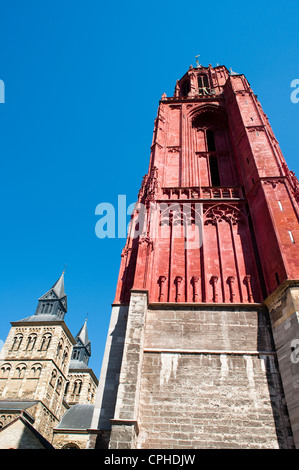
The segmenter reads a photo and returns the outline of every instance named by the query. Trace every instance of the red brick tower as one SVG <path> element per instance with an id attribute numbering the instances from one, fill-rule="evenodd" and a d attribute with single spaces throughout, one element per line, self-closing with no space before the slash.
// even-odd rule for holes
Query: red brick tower
<path id="1" fill-rule="evenodd" d="M 155 122 L 149 170 L 142 183 L 122 257 L 93 423 L 91 446 L 130 447 L 144 448 L 275 447 L 299 447 L 299 371 L 294 341 L 299 335 L 298 315 L 299 309 L 298 209 L 299 185 L 297 178 L 288 168 L 268 120 L 244 75 L 228 71 L 224 66 L 198 66 L 187 72 L 177 83 L 173 97 L 162 96 Z"/>

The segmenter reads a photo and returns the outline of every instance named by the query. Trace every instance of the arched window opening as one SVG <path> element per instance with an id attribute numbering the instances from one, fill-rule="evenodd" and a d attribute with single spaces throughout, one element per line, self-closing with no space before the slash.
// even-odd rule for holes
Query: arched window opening
<path id="1" fill-rule="evenodd" d="M 211 183 L 212 186 L 221 186 L 219 171 L 218 162 L 217 157 L 213 155 L 210 155 L 209 158 L 210 173 Z"/>
<path id="2" fill-rule="evenodd" d="M 208 77 L 205 73 L 204 75 L 198 75 L 198 86 L 199 94 L 211 93 L 210 92 L 210 85 Z"/>
<path id="3" fill-rule="evenodd" d="M 56 354 L 57 358 L 60 358 L 63 346 L 63 341 L 64 340 L 60 339 L 59 344 L 58 343 Z"/>
<path id="4" fill-rule="evenodd" d="M 62 377 L 60 376 L 57 381 L 57 383 L 56 390 L 58 394 L 60 394 L 62 386 Z"/>
<path id="5" fill-rule="evenodd" d="M 69 444 L 65 444 L 61 449 L 80 449 L 80 448 L 77 444 L 73 443 L 67 443 Z"/>
<path id="6" fill-rule="evenodd" d="M 69 388 L 70 383 L 71 382 L 67 381 L 65 386 L 64 395 L 67 395 Z"/>
<path id="7" fill-rule="evenodd" d="M 19 364 L 16 368 L 15 374 L 15 378 L 24 378 L 25 374 L 26 366 L 25 364 Z"/>
<path id="8" fill-rule="evenodd" d="M 11 368 L 11 365 L 9 364 L 3 364 L 3 366 L 1 368 L 1 378 L 8 378 Z"/>
<path id="9" fill-rule="evenodd" d="M 28 336 L 26 350 L 31 351 L 33 350 L 37 337 L 37 335 L 35 334 L 31 334 Z"/>
<path id="10" fill-rule="evenodd" d="M 55 382 L 57 375 L 57 371 L 54 369 L 51 374 L 50 385 L 54 387 Z"/>
<path id="11" fill-rule="evenodd" d="M 30 372 L 30 378 L 39 378 L 41 374 L 42 367 L 41 364 L 34 364 L 31 369 Z"/>
<path id="12" fill-rule="evenodd" d="M 189 80 L 187 80 L 182 84 L 181 89 L 181 96 L 186 97 L 188 96 L 190 89 L 190 85 Z"/>
<path id="13" fill-rule="evenodd" d="M 80 394 L 82 385 L 82 381 L 80 380 L 76 380 L 74 383 L 73 394 L 78 395 Z"/>
<path id="14" fill-rule="evenodd" d="M 23 335 L 21 334 L 17 334 L 13 339 L 13 341 L 12 348 L 11 348 L 13 351 L 17 351 L 20 347 L 23 337 Z"/>
<path id="15" fill-rule="evenodd" d="M 73 353 L 73 358 L 74 360 L 78 360 L 79 358 L 80 353 L 79 350 L 74 350 Z"/>
<path id="16" fill-rule="evenodd" d="M 68 348 L 66 347 L 63 353 L 62 364 L 65 365 L 67 361 L 68 355 Z"/>
<path id="17" fill-rule="evenodd" d="M 206 132 L 207 149 L 209 152 L 213 152 L 216 151 L 216 148 L 214 134 L 213 130 L 209 129 Z"/>
<path id="18" fill-rule="evenodd" d="M 51 341 L 52 335 L 49 333 L 47 333 L 43 335 L 41 342 L 40 350 L 42 351 L 46 351 L 49 347 Z"/>

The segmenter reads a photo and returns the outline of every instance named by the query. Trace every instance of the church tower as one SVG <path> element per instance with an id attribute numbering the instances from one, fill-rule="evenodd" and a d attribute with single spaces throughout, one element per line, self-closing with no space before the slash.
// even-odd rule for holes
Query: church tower
<path id="1" fill-rule="evenodd" d="M 177 81 L 173 97 L 162 95 L 155 122 L 148 174 L 143 179 L 123 252 L 91 429 L 90 447 L 135 448 L 299 448 L 299 399 L 298 395 L 299 369 L 295 342 L 298 337 L 299 288 L 298 223 L 299 183 L 293 172 L 289 170 L 265 113 L 244 75 L 230 71 L 225 66 L 205 67 L 198 64 Z"/>
<path id="2" fill-rule="evenodd" d="M 67 310 L 67 297 L 64 290 L 64 274 L 62 274 L 52 288 L 39 299 L 35 314 L 18 321 L 11 322 L 12 327 L 5 342 L 1 353 L 0 374 L 0 403 L 2 426 L 5 426 L 21 412 L 27 411 L 33 420 L 35 429 L 51 443 L 53 429 L 59 422 L 66 409 L 64 401 L 64 394 L 72 351 L 75 341 L 64 321 L 64 317 Z"/>
<path id="3" fill-rule="evenodd" d="M 12 327 L 1 351 L 0 362 L 0 448 L 69 448 L 84 449 L 88 441 L 89 432 L 98 381 L 93 371 L 89 366 L 89 360 L 91 356 L 91 343 L 88 336 L 86 320 L 74 339 L 64 320 L 67 309 L 67 298 L 64 287 L 64 272 L 51 289 L 39 298 L 35 314 L 18 321 L 11 322 Z"/>
<path id="4" fill-rule="evenodd" d="M 66 386 L 65 397 L 66 401 L 71 405 L 78 403 L 86 403 L 93 404 L 95 399 L 95 392 L 97 387 L 98 381 L 92 369 L 88 367 L 89 360 L 91 356 L 91 343 L 88 337 L 87 326 L 87 318 L 83 325 L 75 337 L 76 343 L 73 347 L 68 376 L 68 381 Z"/>

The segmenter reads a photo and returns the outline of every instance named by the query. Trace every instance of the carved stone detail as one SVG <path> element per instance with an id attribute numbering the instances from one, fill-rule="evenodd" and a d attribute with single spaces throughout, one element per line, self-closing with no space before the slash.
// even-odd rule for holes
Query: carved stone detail
<path id="1" fill-rule="evenodd" d="M 181 285 L 183 278 L 182 276 L 176 276 L 175 280 L 176 292 L 176 302 L 180 302 L 181 298 Z"/>
<path id="2" fill-rule="evenodd" d="M 164 298 L 164 285 L 166 280 L 166 276 L 162 275 L 163 276 L 160 276 L 158 280 L 159 288 L 159 302 L 163 302 Z"/>
<path id="3" fill-rule="evenodd" d="M 235 279 L 235 277 L 234 276 L 230 276 L 227 278 L 227 282 L 229 286 L 230 294 L 230 300 L 233 304 L 234 300 L 235 295 L 233 286 Z"/>
<path id="4" fill-rule="evenodd" d="M 250 275 L 246 275 L 244 278 L 244 282 L 247 288 L 248 298 L 248 302 L 251 303 L 253 302 L 253 297 L 251 283 L 251 277 Z"/>
<path id="5" fill-rule="evenodd" d="M 227 221 L 234 225 L 244 220 L 245 215 L 238 209 L 232 206 L 221 204 L 223 205 L 215 206 L 207 210 L 205 216 L 205 220 L 204 224 L 206 225 L 210 224 L 215 225 L 223 221 Z"/>
<path id="6" fill-rule="evenodd" d="M 198 286 L 199 276 L 193 276 L 191 280 L 191 283 L 193 287 L 193 302 L 197 302 L 198 300 L 199 294 L 199 290 Z"/>
<path id="7" fill-rule="evenodd" d="M 216 303 L 218 302 L 218 294 L 216 289 L 216 285 L 218 280 L 218 276 L 215 276 L 215 275 L 211 277 L 210 282 L 212 286 L 213 292 L 213 302 Z"/>

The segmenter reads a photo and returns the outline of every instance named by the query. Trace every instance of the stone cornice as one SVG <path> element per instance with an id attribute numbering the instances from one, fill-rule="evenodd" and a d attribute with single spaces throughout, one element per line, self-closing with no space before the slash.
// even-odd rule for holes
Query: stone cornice
<path id="1" fill-rule="evenodd" d="M 299 280 L 285 280 L 283 283 L 278 286 L 276 290 L 269 295 L 264 301 L 263 303 L 269 308 L 272 302 L 275 302 L 277 299 L 277 297 L 282 295 L 284 291 L 285 291 L 289 288 L 294 287 L 299 287 Z"/>
<path id="2" fill-rule="evenodd" d="M 14 321 L 10 324 L 14 327 L 20 326 L 24 327 L 33 326 L 48 326 L 46 327 L 55 326 L 60 326 L 62 327 L 71 343 L 74 345 L 76 344 L 76 341 L 64 321 L 58 321 L 53 321 L 49 322 L 45 321 Z"/>

